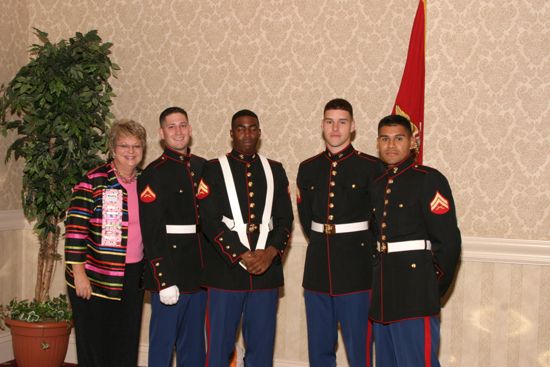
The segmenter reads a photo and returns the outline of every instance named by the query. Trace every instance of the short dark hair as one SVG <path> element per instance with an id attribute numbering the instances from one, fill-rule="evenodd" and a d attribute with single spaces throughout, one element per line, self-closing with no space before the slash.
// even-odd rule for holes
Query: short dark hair
<path id="1" fill-rule="evenodd" d="M 353 120 L 353 108 L 351 104 L 351 103 L 344 99 L 340 98 L 330 100 L 325 106 L 324 109 L 324 113 L 329 110 L 342 110 L 347 111 L 350 115 L 350 116 Z"/>
<path id="2" fill-rule="evenodd" d="M 410 136 L 412 136 L 413 132 L 412 131 L 411 123 L 406 117 L 399 115 L 392 114 L 392 115 L 385 116 L 385 117 L 381 119 L 378 125 L 378 132 L 380 132 L 380 129 L 385 126 L 394 126 L 398 125 L 402 126 L 406 129 Z"/>
<path id="3" fill-rule="evenodd" d="M 165 121 L 166 117 L 174 113 L 179 113 L 183 114 L 188 120 L 188 116 L 187 113 L 183 108 L 177 107 L 173 106 L 175 107 L 169 107 L 162 111 L 159 117 L 159 123 L 162 127 L 162 125 Z"/>
<path id="4" fill-rule="evenodd" d="M 231 128 L 233 128 L 235 120 L 239 118 L 240 117 L 247 116 L 255 118 L 258 122 L 258 128 L 260 123 L 258 116 L 252 111 L 247 109 L 243 109 L 239 111 L 238 111 L 232 116 L 231 123 Z"/>

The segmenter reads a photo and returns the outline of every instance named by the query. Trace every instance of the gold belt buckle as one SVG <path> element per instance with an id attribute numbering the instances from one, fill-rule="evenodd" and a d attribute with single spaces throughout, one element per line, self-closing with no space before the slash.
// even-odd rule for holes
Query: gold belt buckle
<path id="1" fill-rule="evenodd" d="M 324 224 L 324 233 L 330 235 L 335 234 L 335 225 L 333 224 Z"/>
<path id="2" fill-rule="evenodd" d="M 248 224 L 247 227 L 249 233 L 251 233 L 255 232 L 258 228 L 257 224 L 253 223 L 252 224 Z"/>

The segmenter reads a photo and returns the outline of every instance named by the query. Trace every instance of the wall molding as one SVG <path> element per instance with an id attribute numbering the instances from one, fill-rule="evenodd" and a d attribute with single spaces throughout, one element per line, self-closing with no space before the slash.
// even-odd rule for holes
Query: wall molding
<path id="1" fill-rule="evenodd" d="M 462 259 L 466 261 L 485 262 L 530 265 L 550 265 L 550 241 L 514 239 L 488 238 L 480 237 L 463 237 L 463 244 Z"/>
<path id="2" fill-rule="evenodd" d="M 516 264 L 533 265 L 550 265 L 550 241 L 540 240 L 511 239 L 480 237 L 471 237 L 465 236 L 462 238 L 463 242 L 462 261 L 486 262 Z M 31 225 L 24 216 L 22 210 L 0 210 L 0 231 L 32 229 Z M 305 247 L 308 245 L 299 233 L 292 242 L 292 246 L 297 247 Z"/>
<path id="3" fill-rule="evenodd" d="M 27 220 L 23 214 L 23 210 L 19 209 L 13 210 L 0 210 L 0 231 L 19 230 L 27 229 L 31 229 L 32 227 Z"/>
<path id="4" fill-rule="evenodd" d="M 520 264 L 518 265 L 543 265 L 550 266 L 550 241 L 536 240 L 514 239 L 491 238 L 485 237 L 474 237 L 464 236 L 462 239 L 462 261 L 467 261 L 491 263 Z M 301 239 L 295 239 L 292 243 L 292 247 L 306 247 L 307 243 Z"/>

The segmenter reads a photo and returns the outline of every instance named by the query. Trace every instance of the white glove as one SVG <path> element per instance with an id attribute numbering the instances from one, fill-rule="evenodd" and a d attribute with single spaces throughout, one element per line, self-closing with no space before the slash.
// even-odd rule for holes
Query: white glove
<path id="1" fill-rule="evenodd" d="M 172 305 L 177 303 L 179 298 L 179 291 L 178 286 L 174 285 L 159 291 L 160 302 L 166 305 Z"/>

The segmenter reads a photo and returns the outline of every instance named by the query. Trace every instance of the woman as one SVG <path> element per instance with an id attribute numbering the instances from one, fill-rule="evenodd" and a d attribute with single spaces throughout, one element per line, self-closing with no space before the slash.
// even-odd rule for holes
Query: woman
<path id="1" fill-rule="evenodd" d="M 146 142 L 146 131 L 140 124 L 130 120 L 120 120 L 112 125 L 109 135 L 109 147 L 112 160 L 88 172 L 80 183 L 74 187 L 72 200 L 66 219 L 65 249 L 66 267 L 65 272 L 69 296 L 72 305 L 79 366 L 130 366 L 135 367 L 137 363 L 138 347 L 143 297 L 140 281 L 142 272 L 143 247 L 139 222 L 138 199 L 136 181 Z"/>

